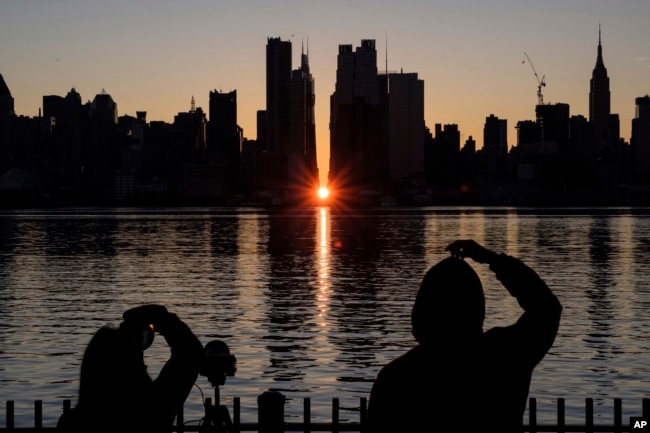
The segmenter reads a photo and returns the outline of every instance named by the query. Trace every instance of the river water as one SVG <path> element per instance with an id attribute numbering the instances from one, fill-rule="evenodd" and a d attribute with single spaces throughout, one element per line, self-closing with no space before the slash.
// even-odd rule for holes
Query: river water
<path id="1" fill-rule="evenodd" d="M 287 398 L 285 413 L 288 420 L 302 421 L 302 398 L 311 397 L 313 421 L 330 421 L 332 397 L 341 399 L 341 420 L 358 420 L 359 397 L 367 397 L 378 368 L 413 346 L 409 318 L 414 296 L 425 270 L 447 255 L 443 248 L 454 239 L 472 238 L 488 247 L 523 259 L 545 279 L 565 307 L 556 343 L 535 371 L 529 396 L 538 398 L 538 421 L 554 422 L 556 398 L 565 397 L 567 422 L 584 422 L 584 398 L 594 398 L 596 422 L 612 422 L 613 398 L 622 398 L 624 416 L 640 416 L 641 401 L 650 392 L 650 208 L 550 209 L 458 207 L 394 208 L 341 212 L 324 207 L 292 211 L 268 211 L 250 208 L 204 208 L 4 210 L 0 212 L 0 398 L 15 401 L 17 426 L 33 426 L 33 401 L 43 400 L 45 425 L 55 425 L 64 398 L 75 401 L 81 355 L 92 334 L 104 324 L 119 324 L 123 310 L 145 303 L 161 303 L 188 323 L 204 344 L 215 338 L 226 342 L 237 359 L 237 371 L 220 389 L 223 404 L 230 405 L 233 397 L 241 397 L 242 422 L 256 422 L 257 396 L 267 390 L 280 390 Z M 474 265 L 484 284 L 487 302 L 486 328 L 512 323 L 522 311 L 484 265 Z M 215 395 L 207 379 L 200 376 L 186 403 L 186 422 L 196 423 L 203 414 L 201 398 Z M 170 352 L 159 336 L 146 354 L 150 372 L 154 376 Z M 0 423 L 5 424 L 4 408 L 0 410 Z M 474 405 L 470 391 L 466 405 Z"/>

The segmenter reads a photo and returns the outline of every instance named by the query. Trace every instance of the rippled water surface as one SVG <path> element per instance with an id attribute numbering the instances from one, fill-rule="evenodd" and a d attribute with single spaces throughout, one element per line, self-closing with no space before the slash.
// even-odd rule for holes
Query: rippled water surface
<path id="1" fill-rule="evenodd" d="M 33 400 L 44 400 L 45 425 L 54 425 L 64 399 L 75 400 L 81 355 L 92 334 L 103 324 L 119 324 L 123 310 L 144 303 L 161 303 L 187 322 L 204 344 L 213 339 L 225 340 L 236 357 L 238 370 L 219 391 L 226 405 L 234 396 L 241 397 L 242 421 L 256 421 L 256 396 L 269 389 L 282 391 L 287 397 L 286 416 L 302 418 L 302 397 L 310 397 L 315 421 L 330 420 L 332 397 L 341 398 L 342 420 L 358 420 L 359 397 L 367 397 L 378 368 L 411 347 L 410 311 L 416 290 L 426 269 L 447 255 L 443 247 L 457 238 L 472 238 L 489 247 L 522 258 L 546 280 L 565 306 L 556 344 L 535 371 L 529 396 L 538 398 L 539 421 L 555 421 L 555 398 L 566 398 L 568 422 L 584 421 L 584 398 L 594 398 L 597 422 L 611 421 L 614 397 L 623 398 L 624 415 L 639 416 L 642 398 L 650 396 L 650 283 L 650 210 L 645 208 L 579 209 L 454 208 L 384 209 L 339 213 L 326 208 L 271 212 L 252 209 L 86 209 L 3 211 L 0 215 L 0 398 L 16 402 L 16 425 L 33 425 Z M 485 328 L 513 322 L 522 311 L 485 266 L 477 265 L 489 302 Z M 202 415 L 202 396 L 214 396 L 208 380 L 200 377 L 186 404 L 186 421 L 197 421 Z M 149 370 L 154 376 L 169 352 L 160 336 L 146 353 Z"/>

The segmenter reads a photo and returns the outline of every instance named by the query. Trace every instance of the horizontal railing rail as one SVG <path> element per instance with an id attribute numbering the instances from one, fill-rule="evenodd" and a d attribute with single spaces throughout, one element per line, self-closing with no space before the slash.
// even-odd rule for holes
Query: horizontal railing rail
<path id="1" fill-rule="evenodd" d="M 340 421 L 339 398 L 332 398 L 332 417 L 330 422 L 312 422 L 311 417 L 311 401 L 309 397 L 303 399 L 303 422 L 287 422 L 284 416 L 284 397 L 281 393 L 269 392 L 261 395 L 258 399 L 258 422 L 241 422 L 241 406 L 239 398 L 234 398 L 232 408 L 232 420 L 228 409 L 228 423 L 204 424 L 209 421 L 203 420 L 203 424 L 185 424 L 183 410 L 180 411 L 173 429 L 174 433 L 191 432 L 257 432 L 261 433 L 292 432 L 364 432 L 367 413 L 367 399 L 363 397 L 359 399 L 359 421 Z M 650 422 L 650 398 L 643 398 L 639 412 L 625 420 L 623 416 L 622 399 L 613 397 L 613 408 L 611 420 L 597 423 L 594 419 L 594 399 L 586 397 L 584 409 L 584 423 L 566 423 L 566 403 L 564 398 L 557 398 L 556 403 L 556 421 L 552 423 L 538 423 L 538 407 L 536 398 L 529 398 L 528 419 L 524 424 L 524 431 L 530 433 L 546 432 L 565 433 L 575 432 L 594 433 L 598 432 L 627 433 L 650 431 L 650 424 L 640 424 L 645 421 Z M 56 432 L 56 426 L 43 426 L 43 401 L 38 399 L 34 403 L 34 422 L 32 426 L 15 426 L 15 405 L 13 400 L 8 400 L 5 406 L 5 426 L 0 425 L 0 433 L 9 432 Z M 211 398 L 205 398 L 206 418 L 220 421 L 219 415 L 210 416 L 214 411 L 225 406 L 213 404 Z M 71 400 L 63 400 L 62 413 L 71 408 Z"/>

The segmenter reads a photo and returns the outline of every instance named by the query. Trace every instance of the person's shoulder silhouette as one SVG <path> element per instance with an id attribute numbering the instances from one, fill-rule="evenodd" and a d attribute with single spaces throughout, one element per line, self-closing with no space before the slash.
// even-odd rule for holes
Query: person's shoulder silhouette
<path id="1" fill-rule="evenodd" d="M 452 256 L 438 262 L 426 272 L 416 296 L 411 315 L 412 333 L 418 344 L 406 353 L 390 362 L 379 371 L 371 391 L 368 416 L 369 431 L 408 431 L 412 429 L 473 430 L 491 428 L 503 432 L 520 431 L 532 371 L 552 345 L 559 325 L 561 307 L 557 299 L 535 272 L 518 259 L 490 251 L 472 240 L 454 242 L 447 247 Z M 488 264 L 509 292 L 517 298 L 524 311 L 517 323 L 484 332 L 485 299 L 480 279 L 464 257 Z"/>
<path id="2" fill-rule="evenodd" d="M 203 352 L 203 346 L 185 323 L 161 305 L 145 305 L 126 311 L 123 316 L 124 320 L 119 327 L 104 326 L 94 334 L 85 350 L 81 366 L 78 401 L 76 406 L 61 416 L 57 426 L 60 431 L 115 431 L 126 428 L 141 429 L 153 432 L 169 430 L 179 409 L 187 397 L 197 377 Z M 143 354 L 154 339 L 154 332 L 161 333 L 171 348 L 171 357 L 162 368 L 157 378 L 153 379 L 148 375 Z"/>

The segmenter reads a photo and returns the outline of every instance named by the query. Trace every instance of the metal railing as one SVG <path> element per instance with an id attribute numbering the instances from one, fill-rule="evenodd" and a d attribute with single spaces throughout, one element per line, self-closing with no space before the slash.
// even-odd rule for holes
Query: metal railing
<path id="1" fill-rule="evenodd" d="M 339 398 L 332 398 L 332 417 L 330 422 L 311 422 L 311 398 L 303 398 L 303 422 L 286 422 L 284 415 L 285 396 L 278 392 L 266 392 L 258 397 L 258 422 L 241 422 L 241 407 L 239 398 L 233 398 L 232 417 L 225 405 L 214 404 L 211 398 L 205 398 L 205 418 L 200 425 L 188 425 L 184 423 L 183 410 L 177 418 L 172 432 L 256 432 L 263 433 L 296 432 L 356 432 L 363 433 L 367 414 L 367 399 L 362 397 L 359 402 L 359 420 L 341 422 L 339 416 Z M 556 422 L 538 424 L 537 398 L 529 398 L 528 411 L 528 421 L 524 426 L 524 432 L 535 433 L 549 432 L 564 433 L 575 432 L 594 433 L 598 432 L 627 433 L 650 431 L 650 424 L 637 424 L 635 428 L 635 422 L 650 421 L 650 398 L 642 398 L 641 409 L 637 416 L 624 419 L 623 414 L 622 399 L 613 398 L 613 409 L 611 421 L 604 423 L 594 422 L 594 398 L 585 398 L 584 424 L 566 423 L 566 406 L 564 398 L 557 398 L 556 403 Z M 56 432 L 56 426 L 43 426 L 43 403 L 41 399 L 34 402 L 34 426 L 16 426 L 14 400 L 6 401 L 5 425 L 0 427 L 0 433 L 9 432 Z M 63 403 L 63 411 L 69 410 L 72 402 L 66 399 Z M 228 420 L 224 422 L 224 410 Z"/>

